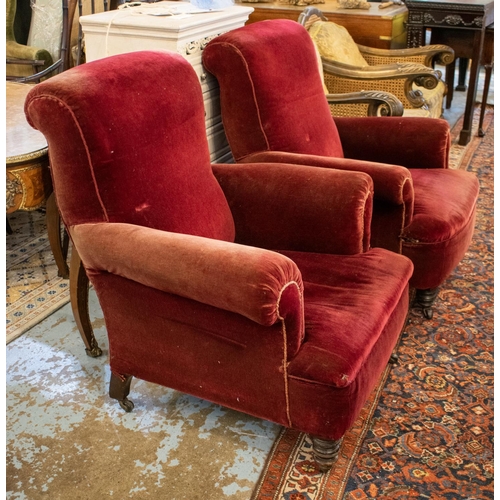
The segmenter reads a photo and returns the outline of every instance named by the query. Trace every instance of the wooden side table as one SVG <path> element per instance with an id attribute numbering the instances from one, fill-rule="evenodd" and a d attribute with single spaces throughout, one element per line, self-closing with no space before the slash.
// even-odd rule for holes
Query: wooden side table
<path id="1" fill-rule="evenodd" d="M 24 101 L 32 85 L 8 81 L 6 85 L 6 213 L 10 214 L 17 210 L 34 211 L 47 203 L 46 208 L 47 231 L 51 247 L 58 269 L 59 275 L 64 278 L 69 278 L 69 270 L 66 262 L 65 249 L 62 241 L 60 229 L 60 218 L 53 194 L 49 168 L 48 148 L 44 136 L 30 126 L 26 120 L 24 112 Z"/>
<path id="2" fill-rule="evenodd" d="M 347 9 L 341 8 L 336 0 L 325 0 L 324 4 L 314 4 L 329 20 L 346 28 L 356 43 L 372 47 L 386 49 L 397 49 L 406 47 L 406 22 L 409 13 L 404 5 L 394 5 L 384 9 L 379 9 L 379 2 L 372 2 L 369 9 Z M 299 6 L 283 3 L 278 0 L 270 3 L 241 3 L 241 5 L 253 6 L 254 11 L 250 16 L 247 24 L 267 19 L 289 19 L 297 21 L 299 16 L 307 6 Z"/>
<path id="3" fill-rule="evenodd" d="M 463 125 L 459 140 L 459 145 L 465 145 L 471 140 L 473 114 L 478 82 L 479 70 L 483 49 L 486 29 L 494 20 L 494 0 L 406 0 L 406 5 L 408 9 L 407 42 L 407 47 L 417 47 L 425 44 L 425 33 L 427 29 L 431 29 L 433 41 L 442 41 L 452 47 L 459 56 L 471 59 L 471 63 Z"/>

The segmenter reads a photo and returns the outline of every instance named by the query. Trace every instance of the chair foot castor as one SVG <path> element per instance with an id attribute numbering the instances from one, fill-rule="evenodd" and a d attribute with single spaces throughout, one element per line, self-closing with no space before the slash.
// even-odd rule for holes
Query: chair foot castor
<path id="1" fill-rule="evenodd" d="M 415 305 L 421 308 L 423 316 L 428 320 L 432 319 L 433 315 L 433 305 L 438 295 L 439 290 L 437 287 L 432 289 L 417 289 L 415 297 Z"/>
<path id="2" fill-rule="evenodd" d="M 422 311 L 425 318 L 431 320 L 433 316 L 433 309 L 429 307 L 430 308 L 423 308 Z"/>
<path id="3" fill-rule="evenodd" d="M 102 351 L 97 345 L 90 349 L 85 349 L 86 354 L 90 357 L 98 357 L 102 355 Z"/>
<path id="4" fill-rule="evenodd" d="M 127 398 L 124 399 L 119 401 L 120 406 L 127 412 L 131 412 L 134 408 L 134 403 L 130 400 Z"/>

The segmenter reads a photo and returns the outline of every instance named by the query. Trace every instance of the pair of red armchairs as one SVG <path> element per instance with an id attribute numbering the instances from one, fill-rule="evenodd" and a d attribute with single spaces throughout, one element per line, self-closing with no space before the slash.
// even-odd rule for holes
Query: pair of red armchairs
<path id="1" fill-rule="evenodd" d="M 162 385 L 310 434 L 318 467 L 326 471 L 334 461 L 344 434 L 354 422 L 393 354 L 409 308 L 409 283 L 414 267 L 409 258 L 391 250 L 371 247 L 373 228 L 388 230 L 377 238 L 390 243 L 414 211 L 412 178 L 405 167 L 339 158 L 343 150 L 332 120 L 318 112 L 329 108 L 317 78 L 291 98 L 288 86 L 281 89 L 291 111 L 299 109 L 302 119 L 316 128 L 301 131 L 302 144 L 327 142 L 327 134 L 333 130 L 338 143 L 327 146 L 338 158 L 315 157 L 312 147 L 302 153 L 280 153 L 276 138 L 296 136 L 279 102 L 266 101 L 254 116 L 262 133 L 248 128 L 250 118 L 227 123 L 233 102 L 221 78 L 224 117 L 235 158 L 249 160 L 251 153 L 235 143 L 235 128 L 254 137 L 253 141 L 262 145 L 253 162 L 211 165 L 205 129 L 203 97 L 196 73 L 183 57 L 167 52 L 134 52 L 78 66 L 33 87 L 24 106 L 28 121 L 45 135 L 48 143 L 54 187 L 61 215 L 100 301 L 107 328 L 111 374 L 109 393 L 128 412 L 134 407 L 128 398 L 132 376 Z M 380 121 L 388 142 L 405 135 L 402 121 Z M 351 123 L 353 137 L 365 122 L 381 137 L 376 121 L 342 121 L 344 134 Z M 248 82 L 238 90 L 260 97 L 265 91 Z M 213 70 L 218 44 L 207 47 L 207 65 Z M 275 113 L 282 121 L 271 137 L 269 117 Z M 420 147 L 437 140 L 431 133 L 419 139 Z M 230 55 L 218 54 L 229 69 L 234 61 Z M 422 158 L 439 158 L 426 147 Z M 251 100 L 241 99 L 241 107 L 252 109 Z M 258 155 L 268 156 L 273 163 L 262 163 Z M 295 57 L 311 70 L 307 58 Z M 448 148 L 447 136 L 440 139 L 443 148 Z M 418 122 L 411 122 L 411 131 L 416 133 Z M 277 61 L 266 69 L 277 72 Z M 270 65 L 264 51 L 259 55 Z M 390 225 L 399 220 L 397 231 Z M 378 212 L 372 221 L 373 206 Z"/>
<path id="2" fill-rule="evenodd" d="M 225 130 L 235 160 L 239 163 L 259 161 L 302 164 L 368 173 L 374 181 L 374 205 L 371 246 L 389 249 L 410 257 L 415 268 L 410 284 L 416 291 L 415 304 L 422 307 L 426 318 L 432 317 L 432 305 L 437 295 L 439 286 L 445 281 L 466 253 L 473 234 L 479 185 L 476 176 L 468 172 L 448 169 L 450 130 L 446 121 L 439 119 L 400 117 L 335 117 L 333 121 L 325 99 L 314 47 L 306 30 L 295 22 L 287 20 L 268 20 L 228 32 L 212 40 L 203 52 L 204 67 L 217 77 L 220 87 L 222 117 Z"/>
<path id="3" fill-rule="evenodd" d="M 311 434 L 319 467 L 326 470 L 334 461 L 343 434 L 352 425 L 391 357 L 407 315 L 412 261 L 385 249 L 369 249 L 373 182 L 367 173 L 297 165 L 256 163 L 211 165 L 205 127 L 203 99 L 199 82 L 191 65 L 182 56 L 166 52 L 134 52 L 80 65 L 33 87 L 24 106 L 29 122 L 47 137 L 54 187 L 61 216 L 99 298 L 109 338 L 110 394 L 128 411 L 134 406 L 128 397 L 132 376 L 169 387 Z"/>

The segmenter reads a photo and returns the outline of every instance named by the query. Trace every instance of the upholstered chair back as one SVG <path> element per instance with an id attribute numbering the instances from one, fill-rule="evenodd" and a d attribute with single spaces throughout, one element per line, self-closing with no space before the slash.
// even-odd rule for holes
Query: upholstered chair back
<path id="1" fill-rule="evenodd" d="M 204 109 L 200 85 L 189 63 L 179 55 L 154 52 L 145 57 L 143 52 L 112 57 L 106 65 L 91 63 L 85 65 L 89 83 L 82 89 L 79 74 L 84 66 L 73 69 L 45 82 L 32 92 L 26 103 L 26 110 L 32 125 L 36 128 L 41 124 L 48 144 L 54 186 L 58 204 L 65 224 L 70 227 L 76 224 L 99 222 L 123 222 L 167 231 L 184 233 L 229 241 L 234 240 L 234 223 L 224 195 L 212 172 L 204 124 Z M 140 87 L 132 77 L 135 72 L 141 72 L 142 78 Z M 72 98 L 73 88 L 80 94 L 77 105 Z M 158 73 L 162 75 L 163 86 L 157 84 Z M 91 78 L 94 70 L 100 72 L 98 79 Z M 62 108 L 64 112 L 52 113 L 55 108 Z M 63 133 L 67 141 L 56 140 Z M 53 114 L 53 120 L 42 119 Z M 165 65 L 164 73 L 157 70 Z M 89 98 L 81 99 L 82 92 Z"/>
<path id="2" fill-rule="evenodd" d="M 332 119 L 325 95 L 313 42 L 304 27 L 291 20 L 274 20 L 254 23 L 221 35 L 210 42 L 203 52 L 203 62 L 207 70 L 218 78 L 221 88 L 221 106 L 225 129 L 234 157 L 237 161 L 252 153 L 271 150 L 339 157 L 343 156 L 342 148 L 335 123 Z M 247 43 L 249 35 L 253 42 Z"/>

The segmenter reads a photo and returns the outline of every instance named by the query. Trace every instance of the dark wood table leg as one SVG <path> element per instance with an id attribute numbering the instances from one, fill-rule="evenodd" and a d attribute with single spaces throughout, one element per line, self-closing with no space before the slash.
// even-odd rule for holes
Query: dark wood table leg
<path id="1" fill-rule="evenodd" d="M 454 84 L 456 65 L 456 59 L 453 62 L 446 66 L 446 72 L 445 76 L 447 87 L 446 102 L 446 106 L 445 104 L 446 109 L 450 109 L 453 98 L 454 92 Z"/>
<path id="2" fill-rule="evenodd" d="M 478 131 L 478 137 L 484 137 L 485 133 L 483 129 L 483 125 L 488 96 L 491 79 L 493 64 L 486 64 L 485 67 L 485 80 L 482 99 L 481 106 L 479 122 Z"/>
<path id="3" fill-rule="evenodd" d="M 101 355 L 102 351 L 99 347 L 95 338 L 89 314 L 88 302 L 89 294 L 89 281 L 78 253 L 73 245 L 70 267 L 70 296 L 73 315 L 79 331 L 85 345 L 86 354 L 92 357 L 97 357 Z"/>
<path id="4" fill-rule="evenodd" d="M 485 31 L 484 30 L 477 30 L 474 32 L 473 51 L 475 55 L 471 61 L 470 73 L 468 89 L 463 123 L 463 127 L 460 133 L 458 144 L 464 146 L 470 141 L 472 134 L 472 126 L 475 100 L 477 91 L 478 80 L 480 64 L 480 56 L 482 53 Z"/>
<path id="5" fill-rule="evenodd" d="M 468 68 L 469 60 L 470 59 L 461 57 L 460 59 L 459 57 L 459 77 L 457 86 L 454 90 L 461 91 L 466 91 L 467 87 L 466 82 L 465 84 L 467 71 Z"/>
<path id="6" fill-rule="evenodd" d="M 58 270 L 58 275 L 65 279 L 69 279 L 69 269 L 67 263 L 67 255 L 68 243 L 61 238 L 61 220 L 55 198 L 54 191 L 49 196 L 46 203 L 46 220 L 48 236 L 51 248 Z"/>

